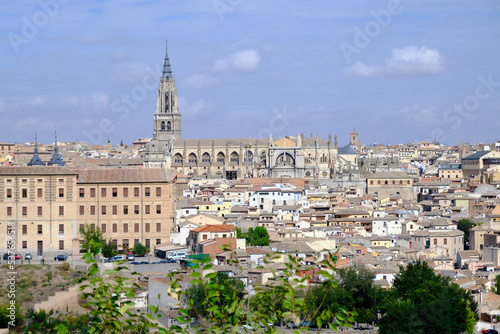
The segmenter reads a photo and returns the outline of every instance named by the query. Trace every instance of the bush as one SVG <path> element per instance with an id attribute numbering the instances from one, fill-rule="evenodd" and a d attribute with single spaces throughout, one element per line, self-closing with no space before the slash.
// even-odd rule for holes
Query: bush
<path id="1" fill-rule="evenodd" d="M 62 265 L 60 265 L 59 269 L 63 271 L 67 271 L 70 270 L 71 267 L 69 263 L 67 262 L 63 263 Z"/>

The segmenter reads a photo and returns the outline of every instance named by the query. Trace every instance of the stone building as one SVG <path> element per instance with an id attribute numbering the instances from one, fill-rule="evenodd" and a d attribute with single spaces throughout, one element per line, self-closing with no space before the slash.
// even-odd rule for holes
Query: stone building
<path id="1" fill-rule="evenodd" d="M 118 169 L 110 168 L 94 170 L 77 170 L 64 167 L 49 166 L 33 166 L 29 167 L 0 167 L 0 228 L 5 232 L 0 234 L 0 252 L 6 252 L 7 235 L 14 235 L 17 252 L 27 252 L 41 256 L 47 253 L 72 252 L 80 241 L 79 229 L 86 224 L 92 224 L 101 228 L 105 239 L 126 247 L 132 247 L 135 242 L 139 242 L 151 248 L 155 245 L 169 240 L 175 217 L 174 197 L 174 186 L 175 178 L 172 171 L 161 169 Z"/>
<path id="2" fill-rule="evenodd" d="M 45 167 L 34 166 L 30 167 L 0 167 L 0 230 L 0 248 L 2 253 L 6 251 L 7 239 L 10 235 L 14 237 L 16 252 L 29 252 L 33 254 L 43 255 L 45 251 L 55 252 L 60 251 L 71 251 L 73 238 L 77 238 L 77 199 L 75 191 L 78 178 L 78 174 L 74 171 L 63 167 Z"/>
<path id="3" fill-rule="evenodd" d="M 126 249 L 132 247 L 139 242 L 151 249 L 156 245 L 170 241 L 170 232 L 174 225 L 175 216 L 174 191 L 174 177 L 172 172 L 162 168 L 150 169 L 118 169 L 78 170 L 79 178 L 77 183 L 78 227 L 80 228 L 87 224 L 99 226 L 106 240 L 111 239 L 113 243 Z"/>
<path id="4" fill-rule="evenodd" d="M 351 142 L 348 146 L 338 149 L 337 140 L 333 143 L 330 136 L 328 141 L 317 137 L 306 138 L 303 134 L 299 134 L 295 137 L 271 138 L 233 139 L 181 139 L 181 115 L 178 109 L 177 91 L 167 52 L 165 56 L 163 72 L 160 81 L 158 92 L 156 110 L 154 114 L 154 128 L 152 140 L 146 144 L 144 159 L 144 167 L 154 167 L 173 168 L 181 174 L 203 178 L 219 178 L 234 179 L 248 177 L 286 177 L 316 179 L 330 179 L 334 173 L 352 170 L 357 162 L 357 154 L 353 147 L 359 147 L 358 135 L 355 131 L 351 135 Z"/>
<path id="5" fill-rule="evenodd" d="M 367 193 L 377 195 L 379 199 L 388 197 L 392 195 L 400 195 L 403 200 L 414 200 L 413 185 L 413 177 L 403 172 L 380 172 L 367 176 Z"/>

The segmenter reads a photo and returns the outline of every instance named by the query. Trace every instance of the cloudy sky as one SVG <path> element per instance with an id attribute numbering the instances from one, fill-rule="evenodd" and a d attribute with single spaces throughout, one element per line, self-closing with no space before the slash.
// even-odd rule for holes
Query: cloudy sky
<path id="1" fill-rule="evenodd" d="M 391 144 L 434 139 L 448 144 L 490 142 L 500 140 L 500 1 L 384 0 L 351 1 L 309 0 L 151 0 L 147 1 L 117 0 L 26 0 L 22 1 L 3 1 L 0 5 L 0 141 L 19 142 L 32 140 L 36 131 L 41 142 L 50 143 L 56 130 L 61 141 L 80 140 L 96 144 L 110 140 L 115 144 L 122 140 L 129 143 L 139 138 L 151 137 L 158 81 L 168 38 L 168 49 L 180 101 L 183 138 L 248 138 L 304 134 L 323 137 L 338 135 L 340 144 L 347 144 L 349 133 L 355 128 L 362 142 Z"/>

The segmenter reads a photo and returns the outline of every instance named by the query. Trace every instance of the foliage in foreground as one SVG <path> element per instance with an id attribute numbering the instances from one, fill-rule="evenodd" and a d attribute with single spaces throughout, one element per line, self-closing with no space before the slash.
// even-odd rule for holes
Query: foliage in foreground
<path id="1" fill-rule="evenodd" d="M 249 330 L 258 330 L 267 333 L 276 332 L 276 329 L 268 325 L 280 322 L 292 322 L 297 323 L 302 320 L 304 324 L 310 324 L 314 321 L 319 327 L 325 326 L 333 330 L 344 326 L 349 328 L 357 313 L 349 311 L 339 304 L 335 308 L 325 307 L 325 301 L 320 301 L 316 308 L 308 304 L 303 293 L 312 277 L 313 267 L 301 265 L 301 260 L 289 255 L 286 269 L 273 272 L 274 279 L 262 286 L 257 286 L 251 300 L 244 296 L 237 279 L 229 278 L 211 271 L 213 266 L 209 257 L 199 261 L 191 268 L 195 270 L 191 275 L 193 288 L 186 290 L 182 299 L 186 308 L 179 311 L 184 316 L 196 316 L 200 324 L 194 329 L 210 333 L 235 333 L 240 327 Z M 326 284 L 336 285 L 333 275 L 335 264 L 328 260 L 323 260 L 318 262 L 322 269 L 313 273 L 327 278 Z M 172 281 L 172 287 L 177 289 L 181 286 L 175 277 Z M 180 316 L 177 321 L 182 324 L 187 324 L 187 320 Z M 180 326 L 172 326 L 171 330 L 184 331 Z M 268 254 L 265 263 L 274 260 L 272 255 Z M 203 277 L 199 269 L 209 273 Z M 312 309 L 315 310 L 310 314 L 306 313 Z M 171 273 L 172 279 L 176 274 Z M 308 326 L 302 327 L 305 331 Z"/>
<path id="2" fill-rule="evenodd" d="M 178 324 L 166 329 L 155 323 L 160 315 L 157 308 L 150 306 L 151 314 L 139 314 L 133 311 L 132 299 L 140 287 L 131 283 L 131 278 L 120 276 L 127 269 L 119 261 L 114 269 L 105 271 L 103 275 L 115 275 L 114 280 L 105 280 L 100 276 L 95 258 L 103 243 L 91 243 L 92 252 L 84 256 L 91 265 L 82 287 L 85 306 L 90 310 L 87 314 L 79 316 L 28 311 L 26 326 L 20 329 L 19 333 L 68 333 L 77 330 L 81 333 L 149 333 L 153 331 L 161 333 L 235 333 L 242 330 L 275 334 L 278 330 L 268 324 L 301 324 L 301 332 L 316 327 L 334 330 L 345 327 L 350 328 L 353 321 L 368 322 L 374 320 L 376 309 L 384 314 L 380 326 L 380 333 L 471 333 L 477 321 L 477 305 L 469 294 L 445 277 L 437 276 L 425 263 L 415 262 L 402 269 L 394 282 L 394 288 L 385 292 L 373 286 L 371 273 L 360 267 L 347 268 L 338 271 L 338 277 L 334 277 L 335 264 L 328 260 L 319 261 L 313 266 L 302 265 L 302 260 L 289 255 L 285 269 L 273 271 L 273 277 L 267 284 L 255 287 L 255 294 L 249 295 L 240 279 L 215 272 L 209 258 L 194 260 L 191 273 L 191 287 L 180 292 L 179 274 L 173 273 L 169 274 L 171 288 L 179 292 L 184 306 L 175 319 Z M 278 255 L 267 254 L 264 262 L 271 263 Z M 197 319 L 195 328 L 188 328 L 193 319 Z M 313 279 L 316 283 L 321 276 L 321 284 L 309 284 Z M 335 258 L 330 255 L 327 259 Z"/>

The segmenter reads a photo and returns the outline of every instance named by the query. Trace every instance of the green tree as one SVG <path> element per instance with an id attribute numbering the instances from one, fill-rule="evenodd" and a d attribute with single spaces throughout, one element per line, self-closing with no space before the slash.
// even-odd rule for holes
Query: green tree
<path id="1" fill-rule="evenodd" d="M 464 232 L 464 247 L 465 249 L 469 249 L 469 232 L 470 230 L 474 225 L 472 221 L 468 219 L 462 219 L 458 221 L 457 228 L 462 231 Z"/>
<path id="2" fill-rule="evenodd" d="M 107 258 L 111 258 L 112 256 L 116 255 L 116 247 L 113 243 L 111 239 L 108 242 L 104 241 L 103 244 L 101 252 L 103 256 Z"/>
<path id="3" fill-rule="evenodd" d="M 236 238 L 240 239 L 242 238 L 246 238 L 246 233 L 243 233 L 241 230 L 241 228 L 236 227 Z"/>
<path id="4" fill-rule="evenodd" d="M 377 292 L 377 288 L 373 284 L 373 280 L 375 276 L 372 272 L 368 271 L 364 266 L 351 266 L 353 267 L 343 268 L 338 270 L 339 276 L 338 283 L 339 281 L 339 287 L 347 292 L 351 297 L 353 301 L 352 309 L 370 309 L 374 307 Z"/>
<path id="5" fill-rule="evenodd" d="M 246 236 L 246 241 L 248 245 L 257 246 L 267 246 L 270 244 L 269 235 L 266 228 L 262 226 L 259 226 L 254 229 L 250 227 Z"/>
<path id="6" fill-rule="evenodd" d="M 0 305 L 0 328 L 5 328 L 9 327 L 9 324 L 13 324 L 16 326 L 22 325 L 23 321 L 24 317 L 23 317 L 21 309 L 21 305 L 17 303 L 13 305 L 8 302 Z M 14 312 L 15 313 L 11 314 L 11 310 L 14 306 Z"/>
<path id="7" fill-rule="evenodd" d="M 146 255 L 149 251 L 150 250 L 139 242 L 137 244 L 136 242 L 132 250 L 135 256 L 141 257 Z"/>
<path id="8" fill-rule="evenodd" d="M 231 277 L 224 273 L 218 273 L 213 277 L 204 282 L 200 282 L 192 285 L 187 289 L 186 293 L 181 296 L 181 300 L 185 306 L 191 306 L 189 313 L 191 316 L 201 319 L 207 316 L 208 310 L 206 296 L 207 285 L 214 284 L 218 286 L 222 296 L 226 297 L 220 299 L 220 306 L 223 307 L 231 304 L 236 300 L 241 301 L 244 296 L 244 290 L 245 286 L 241 280 L 237 278 Z"/>
<path id="9" fill-rule="evenodd" d="M 95 225 L 93 224 L 86 224 L 79 230 L 80 236 L 83 240 L 83 242 L 81 248 L 85 250 L 86 252 L 90 251 L 90 245 L 93 243 L 97 243 L 102 244 L 104 239 L 101 231 L 99 227 L 95 227 Z"/>
<path id="10" fill-rule="evenodd" d="M 477 314 L 477 303 L 469 293 L 450 281 L 448 277 L 435 275 L 431 268 L 424 262 L 417 261 L 413 263 L 408 263 L 406 268 L 400 267 L 400 272 L 394 280 L 394 301 L 389 307 L 381 322 L 380 329 L 380 334 L 391 333 L 441 333 L 445 334 L 462 333 L 473 333 L 474 326 L 478 319 Z"/>

